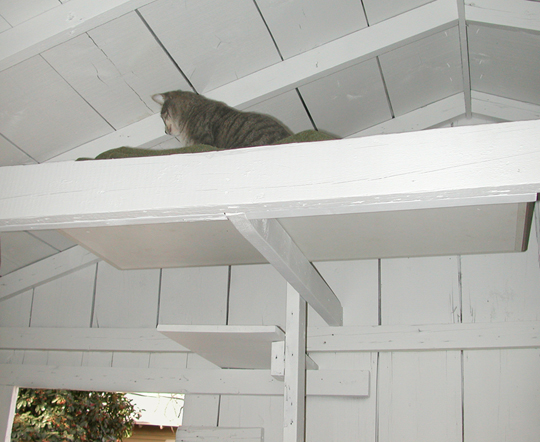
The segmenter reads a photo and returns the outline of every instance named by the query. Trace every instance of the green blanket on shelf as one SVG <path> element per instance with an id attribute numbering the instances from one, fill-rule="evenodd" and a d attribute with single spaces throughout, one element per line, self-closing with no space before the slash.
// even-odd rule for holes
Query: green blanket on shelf
<path id="1" fill-rule="evenodd" d="M 193 145 L 193 146 L 170 149 L 162 150 L 155 150 L 138 148 L 124 147 L 115 148 L 104 152 L 100 154 L 95 158 L 96 160 L 107 159 L 115 159 L 136 157 L 155 156 L 189 153 L 196 153 L 222 150 L 213 146 L 205 145 Z M 338 138 L 325 133 L 313 130 L 308 130 L 292 135 L 272 144 L 284 144 L 331 140 Z M 81 158 L 78 160 L 89 160 L 92 158 Z"/>

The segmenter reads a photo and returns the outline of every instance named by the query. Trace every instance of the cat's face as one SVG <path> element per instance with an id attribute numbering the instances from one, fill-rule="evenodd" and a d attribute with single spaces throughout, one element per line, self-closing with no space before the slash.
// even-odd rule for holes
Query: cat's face
<path id="1" fill-rule="evenodd" d="M 161 117 L 165 125 L 165 133 L 172 136 L 181 136 L 181 130 L 178 126 L 177 120 L 173 115 L 174 108 L 168 98 L 165 94 L 157 94 L 151 97 L 158 103 L 162 104 Z"/>

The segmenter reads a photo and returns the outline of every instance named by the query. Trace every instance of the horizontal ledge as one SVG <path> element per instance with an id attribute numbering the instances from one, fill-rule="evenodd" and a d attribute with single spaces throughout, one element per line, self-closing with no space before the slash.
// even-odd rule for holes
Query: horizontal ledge
<path id="1" fill-rule="evenodd" d="M 309 352 L 368 351 L 399 351 L 510 348 L 540 347 L 540 321 L 528 322 L 479 323 L 406 326 L 354 326 L 332 327 L 324 326 L 308 327 L 307 336 L 307 348 Z M 62 328 L 30 327 L 0 327 L 0 350 L 96 351 L 135 352 L 189 352 L 190 350 L 164 336 L 155 329 L 111 328 Z M 247 330 L 273 326 L 188 326 L 192 327 L 233 327 Z"/>
<path id="2" fill-rule="evenodd" d="M 325 352 L 386 351 L 465 350 L 504 348 L 531 348 L 540 347 L 540 322 L 507 322 L 503 323 L 483 323 L 404 326 L 360 326 L 338 327 L 312 327 L 308 329 L 307 352 Z"/>
<path id="3" fill-rule="evenodd" d="M 187 394 L 212 394 L 282 396 L 284 390 L 283 383 L 273 378 L 269 370 L 217 369 L 181 369 L 173 368 L 167 369 L 96 367 L 64 367 L 40 365 L 28 365 L 0 364 L 0 385 L 7 385 L 30 388 L 141 392 L 172 392 Z M 307 372 L 307 396 L 369 396 L 369 371 L 345 370 L 318 370 Z"/>

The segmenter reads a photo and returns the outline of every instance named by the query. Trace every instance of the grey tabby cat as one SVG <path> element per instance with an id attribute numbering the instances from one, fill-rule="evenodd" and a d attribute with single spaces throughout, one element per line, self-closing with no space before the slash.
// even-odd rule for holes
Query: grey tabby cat
<path id="1" fill-rule="evenodd" d="M 209 99 L 189 91 L 172 91 L 164 93 L 153 95 L 152 99 L 162 105 L 161 116 L 166 126 L 165 133 L 176 137 L 186 146 L 197 144 L 205 144 L 217 147 L 219 149 L 231 149 L 245 147 L 267 145 L 291 135 L 293 133 L 277 120 L 269 116 L 253 112 L 245 112 L 234 109 L 221 102 Z"/>

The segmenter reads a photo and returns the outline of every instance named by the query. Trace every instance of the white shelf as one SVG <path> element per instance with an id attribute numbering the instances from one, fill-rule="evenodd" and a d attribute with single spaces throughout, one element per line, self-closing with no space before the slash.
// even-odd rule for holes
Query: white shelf
<path id="1" fill-rule="evenodd" d="M 158 325 L 159 332 L 204 358 L 222 368 L 253 369 L 270 369 L 271 359 L 271 348 L 272 342 L 284 340 L 285 334 L 278 326 L 237 326 L 215 325 Z"/>

